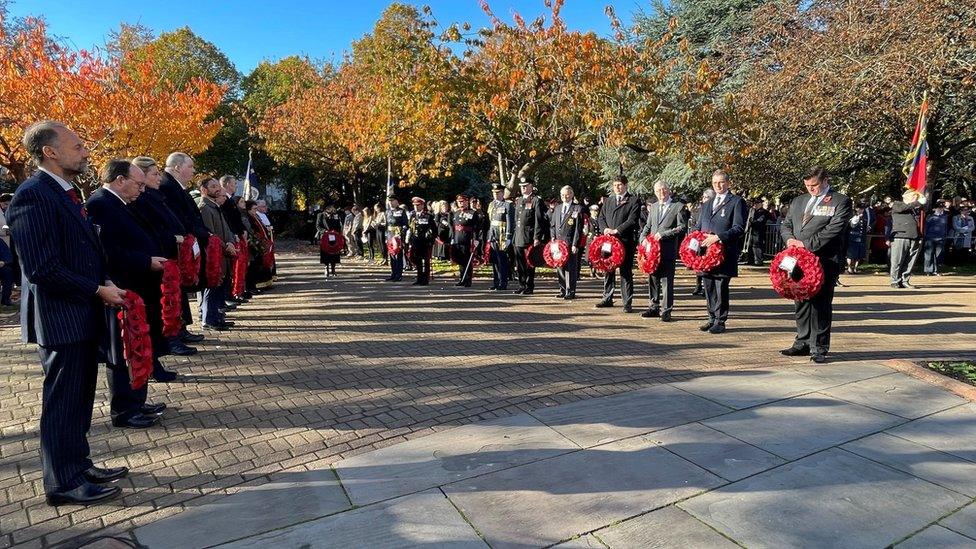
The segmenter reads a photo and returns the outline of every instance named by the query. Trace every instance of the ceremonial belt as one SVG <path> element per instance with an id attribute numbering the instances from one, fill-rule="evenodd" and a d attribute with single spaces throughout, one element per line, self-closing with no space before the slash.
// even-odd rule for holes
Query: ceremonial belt
<path id="1" fill-rule="evenodd" d="M 469 232 L 473 232 L 474 230 L 473 228 L 469 228 L 462 225 L 455 225 L 454 228 L 457 231 Z"/>
<path id="2" fill-rule="evenodd" d="M 506 225 L 506 221 L 504 220 L 492 220 L 490 224 L 492 226 L 504 226 Z"/>

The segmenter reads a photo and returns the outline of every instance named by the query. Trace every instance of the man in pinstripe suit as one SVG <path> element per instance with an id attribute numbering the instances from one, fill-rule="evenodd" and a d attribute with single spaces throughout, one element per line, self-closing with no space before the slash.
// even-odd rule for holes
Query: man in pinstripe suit
<path id="1" fill-rule="evenodd" d="M 106 500 L 119 494 L 120 488 L 107 484 L 128 474 L 127 468 L 105 469 L 93 466 L 86 436 L 91 422 L 98 367 L 98 343 L 105 330 L 104 305 L 120 306 L 125 293 L 107 278 L 105 260 L 97 234 L 81 204 L 79 192 L 69 181 L 87 169 L 89 151 L 76 134 L 59 122 L 42 121 L 26 129 L 23 144 L 40 170 L 18 188 L 8 212 L 8 219 L 13 239 L 22 261 L 24 296 L 21 301 L 21 324 L 24 341 L 37 343 L 44 374 L 40 428 L 43 481 L 48 504 L 87 504 Z"/>

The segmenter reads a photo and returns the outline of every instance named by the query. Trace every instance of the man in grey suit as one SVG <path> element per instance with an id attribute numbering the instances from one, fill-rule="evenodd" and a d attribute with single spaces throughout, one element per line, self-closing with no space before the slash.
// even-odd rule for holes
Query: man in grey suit
<path id="1" fill-rule="evenodd" d="M 574 204 L 574 190 L 569 186 L 564 186 L 560 192 L 562 203 L 556 206 L 552 214 L 551 227 L 551 239 L 565 241 L 569 251 L 569 256 L 563 267 L 557 269 L 558 280 L 560 291 L 555 297 L 568 300 L 575 299 L 578 274 L 579 251 L 579 243 L 582 237 L 584 219 L 587 214 L 580 204 Z"/>
<path id="2" fill-rule="evenodd" d="M 656 270 L 649 275 L 649 305 L 647 310 L 640 315 L 645 318 L 660 317 L 663 322 L 670 322 L 674 299 L 674 287 L 675 265 L 678 249 L 682 236 L 687 228 L 686 210 L 683 203 L 672 200 L 669 184 L 662 179 L 653 184 L 657 201 L 650 209 L 647 220 L 639 239 L 640 244 L 649 235 L 659 242 L 661 247 L 660 262 Z"/>
<path id="3" fill-rule="evenodd" d="M 819 292 L 810 299 L 796 302 L 795 315 L 797 330 L 794 345 L 780 352 L 787 356 L 803 356 L 810 355 L 813 362 L 824 363 L 829 349 L 834 289 L 846 256 L 846 236 L 849 222 L 853 214 L 852 203 L 848 197 L 832 190 L 828 181 L 828 174 L 825 168 L 816 165 L 804 175 L 803 181 L 808 194 L 795 198 L 790 205 L 789 212 L 782 222 L 781 234 L 788 248 L 806 248 L 820 259 L 824 272 L 823 284 Z"/>
<path id="4" fill-rule="evenodd" d="M 128 474 L 127 468 L 103 469 L 92 464 L 87 436 L 91 423 L 98 368 L 98 343 L 105 333 L 105 306 L 119 307 L 126 293 L 108 278 L 103 250 L 95 229 L 82 206 L 80 192 L 70 181 L 88 169 L 89 150 L 77 135 L 61 123 L 43 120 L 32 125 L 25 132 L 22 144 L 40 170 L 19 187 L 7 212 L 12 238 L 20 254 L 24 280 L 21 304 L 21 326 L 24 341 L 37 343 L 44 374 L 40 423 L 40 448 L 44 490 L 48 504 L 90 504 L 118 496 L 119 487 L 105 485 Z"/>

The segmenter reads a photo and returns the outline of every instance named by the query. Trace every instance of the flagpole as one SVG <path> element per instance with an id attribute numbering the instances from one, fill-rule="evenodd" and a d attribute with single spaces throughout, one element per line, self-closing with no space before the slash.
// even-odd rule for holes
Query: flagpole
<path id="1" fill-rule="evenodd" d="M 249 147 L 247 168 L 246 168 L 244 177 L 244 181 L 242 189 L 242 194 L 246 200 L 250 200 L 251 179 L 250 175 L 252 167 L 252 156 L 253 152 L 251 148 Z"/>

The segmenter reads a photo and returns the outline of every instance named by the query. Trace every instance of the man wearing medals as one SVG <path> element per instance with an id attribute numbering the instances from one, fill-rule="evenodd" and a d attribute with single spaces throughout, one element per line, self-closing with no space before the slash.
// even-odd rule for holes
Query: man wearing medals
<path id="1" fill-rule="evenodd" d="M 452 229 L 452 256 L 458 264 L 460 269 L 460 278 L 456 286 L 461 287 L 470 287 L 474 269 L 473 254 L 477 247 L 480 239 L 479 229 L 482 223 L 479 214 L 469 207 L 469 198 L 464 195 L 457 195 L 458 210 L 453 214 Z"/>
<path id="2" fill-rule="evenodd" d="M 569 256 L 565 264 L 557 269 L 558 281 L 560 290 L 555 298 L 570 300 L 575 299 L 577 279 L 578 277 L 579 245 L 582 236 L 584 221 L 586 214 L 579 204 L 574 203 L 574 190 L 569 186 L 564 186 L 560 192 L 562 203 L 556 206 L 552 213 L 551 234 L 552 240 L 558 240 L 566 242 Z"/>
<path id="3" fill-rule="evenodd" d="M 408 234 L 412 262 L 416 268 L 417 278 L 413 285 L 428 285 L 430 278 L 432 245 L 436 234 L 436 227 L 434 216 L 427 211 L 425 200 L 419 197 L 414 197 L 411 201 L 414 207 L 414 213 L 410 220 Z"/>
<path id="4" fill-rule="evenodd" d="M 396 254 L 390 254 L 389 259 L 391 270 L 391 276 L 384 281 L 395 282 L 401 281 L 404 267 L 404 252 L 403 248 L 406 244 L 405 240 L 407 225 L 407 213 L 400 205 L 396 196 L 390 195 L 388 198 L 388 208 L 385 213 L 387 228 L 387 237 L 388 241 L 394 237 L 399 237 L 401 242 L 400 247 Z"/>
<path id="5" fill-rule="evenodd" d="M 488 206 L 489 227 L 487 236 L 493 273 L 493 282 L 490 291 L 505 291 L 508 287 L 510 266 L 507 251 L 512 245 L 515 223 L 515 210 L 513 204 L 504 199 L 505 186 L 496 182 L 492 187 L 494 199 Z"/>
<path id="6" fill-rule="evenodd" d="M 535 268 L 529 264 L 526 253 L 531 246 L 538 246 L 542 243 L 547 232 L 546 223 L 546 208 L 541 197 L 534 194 L 534 182 L 531 178 L 523 177 L 520 182 L 521 195 L 515 201 L 515 214 L 516 224 L 514 236 L 514 251 L 518 274 L 519 288 L 514 294 L 531 295 L 534 289 Z"/>
<path id="7" fill-rule="evenodd" d="M 787 356 L 801 356 L 812 355 L 811 360 L 816 363 L 824 363 L 829 349 L 832 318 L 832 301 L 836 282 L 846 255 L 846 230 L 852 215 L 852 202 L 848 197 L 832 190 L 828 183 L 828 174 L 825 168 L 816 165 L 805 174 L 803 182 L 808 194 L 799 196 L 792 201 L 788 214 L 782 223 L 781 234 L 788 248 L 805 248 L 819 257 L 824 273 L 824 279 L 820 291 L 809 300 L 797 301 L 795 305 L 796 335 L 793 345 L 780 352 Z"/>
<path id="8" fill-rule="evenodd" d="M 737 276 L 738 259 L 742 246 L 748 207 L 742 198 L 730 192 L 730 182 L 726 172 L 717 169 L 712 175 L 712 186 L 716 194 L 712 200 L 702 204 L 696 229 L 709 235 L 699 245 L 706 247 L 721 242 L 724 248 L 724 258 L 722 263 L 711 271 L 701 274 L 708 307 L 708 321 L 698 329 L 714 334 L 724 333 L 729 311 L 729 289 L 730 279 Z"/>

